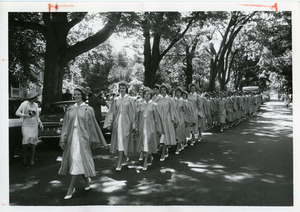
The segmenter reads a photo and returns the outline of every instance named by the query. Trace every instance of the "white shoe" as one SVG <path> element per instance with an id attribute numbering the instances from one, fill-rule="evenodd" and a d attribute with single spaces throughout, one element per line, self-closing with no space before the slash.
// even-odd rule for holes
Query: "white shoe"
<path id="1" fill-rule="evenodd" d="M 66 199 L 64 200 L 71 199 L 73 195 L 74 194 L 76 189 L 74 187 L 72 194 L 71 195 L 67 195 L 63 198 Z"/>
<path id="2" fill-rule="evenodd" d="M 129 160 L 129 157 L 126 157 L 126 161 L 121 164 L 125 166 L 126 166 Z"/>

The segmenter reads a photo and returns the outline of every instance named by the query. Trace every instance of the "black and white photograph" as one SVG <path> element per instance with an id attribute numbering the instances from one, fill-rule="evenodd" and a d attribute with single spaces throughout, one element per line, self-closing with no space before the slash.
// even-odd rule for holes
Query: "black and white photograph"
<path id="1" fill-rule="evenodd" d="M 272 209 L 295 211 L 299 203 L 297 191 L 299 172 L 297 161 L 297 131 L 295 111 L 298 90 L 296 66 L 299 70 L 299 44 L 296 39 L 299 34 L 299 25 L 296 21 L 299 16 L 299 2 L 216 2 L 212 3 L 196 2 L 89 2 L 63 2 L 37 2 L 37 7 L 33 8 L 30 3 L 0 3 L 2 7 L 0 27 L 1 35 L 1 74 L 1 93 L 7 105 L 0 108 L 9 120 L 1 131 L 5 131 L 1 159 L 3 164 L 1 206 L 6 210 L 16 210 L 30 206 L 45 206 L 50 209 L 70 206 L 83 209 L 88 206 L 105 206 L 112 211 L 111 206 L 156 206 L 158 210 L 173 210 L 195 210 L 213 207 L 218 211 L 227 206 L 234 206 L 235 210 Z"/>

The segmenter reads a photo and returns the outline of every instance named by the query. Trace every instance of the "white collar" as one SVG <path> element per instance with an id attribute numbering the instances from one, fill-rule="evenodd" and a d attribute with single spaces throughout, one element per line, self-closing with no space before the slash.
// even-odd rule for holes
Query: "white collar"
<path id="1" fill-rule="evenodd" d="M 127 94 L 125 94 L 123 98 L 121 95 L 122 94 L 119 95 L 120 99 L 123 99 L 129 95 Z"/>
<path id="2" fill-rule="evenodd" d="M 83 102 L 78 106 L 77 103 L 74 104 L 76 107 L 82 106 L 87 104 L 84 102 Z"/>

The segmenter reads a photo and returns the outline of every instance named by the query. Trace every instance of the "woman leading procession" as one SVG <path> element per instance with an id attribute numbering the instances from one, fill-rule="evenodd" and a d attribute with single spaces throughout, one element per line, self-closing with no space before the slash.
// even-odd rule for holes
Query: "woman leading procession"
<path id="1" fill-rule="evenodd" d="M 106 142 L 96 120 L 95 116 L 94 109 L 86 104 L 86 95 L 83 89 L 79 88 L 74 88 L 74 98 L 76 102 L 74 105 L 70 106 L 66 112 L 63 120 L 62 131 L 59 145 L 60 145 L 63 151 L 61 166 L 59 170 L 59 174 L 64 175 L 68 173 L 72 176 L 70 184 L 66 195 L 64 199 L 70 199 L 76 190 L 75 185 L 79 177 L 83 178 L 85 185 L 85 190 L 90 190 L 90 178 L 96 175 L 94 163 L 92 155 L 91 146 L 107 146 Z"/>

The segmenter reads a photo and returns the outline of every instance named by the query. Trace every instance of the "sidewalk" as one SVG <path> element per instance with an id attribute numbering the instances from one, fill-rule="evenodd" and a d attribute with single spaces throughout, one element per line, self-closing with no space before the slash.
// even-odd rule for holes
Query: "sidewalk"
<path id="1" fill-rule="evenodd" d="M 204 134 L 204 141 L 193 146 L 189 146 L 176 156 L 172 148 L 169 157 L 163 162 L 159 162 L 159 157 L 155 157 L 153 164 L 147 171 L 142 171 L 137 153 L 128 166 L 120 172 L 115 171 L 117 159 L 115 155 L 110 154 L 108 150 L 97 150 L 94 155 L 97 176 L 92 179 L 92 189 L 84 192 L 84 183 L 79 183 L 74 198 L 67 200 L 63 200 L 70 180 L 70 176 L 61 176 L 57 174 L 60 164 L 56 159 L 62 152 L 57 148 L 39 150 L 37 165 L 33 168 L 23 167 L 18 163 L 12 163 L 10 169 L 10 205 L 52 205 L 56 206 L 71 205 L 166 205 L 255 206 L 293 206 L 293 149 L 292 108 L 285 109 L 282 102 L 271 101 L 261 108 L 260 112 L 252 119 L 245 120 L 241 124 L 221 133 L 214 130 L 209 131 Z"/>

